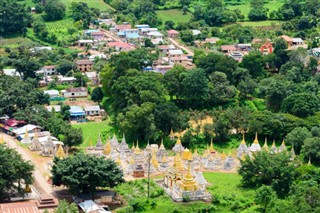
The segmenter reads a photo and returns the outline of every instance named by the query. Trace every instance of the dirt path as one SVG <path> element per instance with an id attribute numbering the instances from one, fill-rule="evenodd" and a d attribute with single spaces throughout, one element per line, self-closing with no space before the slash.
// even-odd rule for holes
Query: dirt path
<path id="1" fill-rule="evenodd" d="M 31 161 L 34 164 L 35 168 L 34 173 L 33 171 L 34 181 L 34 186 L 40 194 L 52 194 L 53 190 L 52 191 L 52 186 L 48 183 L 46 179 L 41 172 L 42 171 L 41 166 L 41 164 L 37 163 L 38 162 L 34 160 L 31 154 L 18 145 L 18 141 L 12 137 L 4 134 L 4 139 L 6 142 L 8 147 L 14 148 L 23 158 L 23 159 L 27 161 Z"/>
<path id="2" fill-rule="evenodd" d="M 171 38 L 168 38 L 169 41 L 174 45 L 180 48 L 181 49 L 185 50 L 188 54 L 188 55 L 193 56 L 194 56 L 194 52 L 189 48 L 181 44 L 175 40 Z"/>
<path id="3" fill-rule="evenodd" d="M 100 28 L 99 29 L 100 31 L 104 32 L 105 36 L 114 40 L 114 41 L 121 42 L 121 39 L 117 37 L 111 32 L 107 30 Z"/>

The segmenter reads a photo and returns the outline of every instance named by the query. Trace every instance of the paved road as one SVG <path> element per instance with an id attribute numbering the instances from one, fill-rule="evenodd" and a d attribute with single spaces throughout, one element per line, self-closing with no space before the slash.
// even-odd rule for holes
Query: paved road
<path id="1" fill-rule="evenodd" d="M 22 156 L 24 160 L 29 161 L 30 161 L 34 164 L 35 168 L 33 175 L 34 177 L 34 186 L 40 194 L 52 194 L 52 187 L 47 181 L 40 171 L 39 165 L 35 164 L 33 159 L 32 156 L 21 147 L 18 145 L 17 144 L 17 140 L 12 137 L 8 135 L 4 134 L 4 139 L 9 147 L 13 148 Z"/>
<path id="2" fill-rule="evenodd" d="M 194 52 L 189 48 L 181 44 L 175 40 L 171 38 L 168 38 L 169 41 L 174 45 L 180 48 L 181 49 L 185 50 L 188 54 L 188 55 L 193 56 L 194 56 Z"/>

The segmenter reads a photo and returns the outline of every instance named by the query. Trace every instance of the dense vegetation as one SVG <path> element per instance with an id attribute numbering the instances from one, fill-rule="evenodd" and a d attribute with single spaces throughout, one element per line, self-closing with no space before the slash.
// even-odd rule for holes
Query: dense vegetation
<path id="1" fill-rule="evenodd" d="M 0 146 L 0 200 L 5 200 L 11 197 L 12 195 L 17 194 L 23 196 L 27 193 L 26 189 L 26 185 L 30 185 L 33 183 L 33 179 L 32 175 L 33 175 L 34 166 L 29 162 L 24 161 L 22 158 L 14 149 L 8 148 L 2 144 Z"/>

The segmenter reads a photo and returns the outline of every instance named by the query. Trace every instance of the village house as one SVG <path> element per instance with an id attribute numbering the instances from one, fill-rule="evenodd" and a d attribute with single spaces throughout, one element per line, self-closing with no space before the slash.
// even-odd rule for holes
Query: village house
<path id="1" fill-rule="evenodd" d="M 152 32 L 156 32 L 159 30 L 156 28 L 143 28 L 139 29 L 139 34 L 142 36 L 147 36 L 148 33 Z"/>
<path id="2" fill-rule="evenodd" d="M 174 50 L 177 48 L 173 45 L 161 45 L 156 48 L 160 49 L 160 51 L 166 54 L 168 54 L 169 49 L 170 50 Z"/>
<path id="3" fill-rule="evenodd" d="M 95 106 L 85 106 L 84 109 L 86 115 L 89 116 L 99 116 L 100 114 L 100 107 L 97 105 L 93 105 Z"/>
<path id="4" fill-rule="evenodd" d="M 60 75 L 58 77 L 58 83 L 63 84 L 74 84 L 75 78 L 73 77 L 67 77 Z"/>
<path id="5" fill-rule="evenodd" d="M 152 44 L 156 45 L 163 44 L 164 43 L 163 39 L 151 39 Z"/>
<path id="6" fill-rule="evenodd" d="M 146 34 L 148 35 L 145 37 L 152 39 L 163 39 L 163 34 L 157 31 L 153 31 Z"/>
<path id="7" fill-rule="evenodd" d="M 99 79 L 97 73 L 98 72 L 86 72 L 85 74 L 91 82 L 95 85 L 99 83 Z"/>
<path id="8" fill-rule="evenodd" d="M 158 65 L 154 67 L 154 69 L 155 71 L 164 75 L 167 71 L 173 68 L 173 65 Z"/>
<path id="9" fill-rule="evenodd" d="M 45 89 L 44 94 L 48 94 L 50 97 L 50 99 L 53 98 L 59 97 L 60 95 L 58 90 L 46 90 Z"/>
<path id="10" fill-rule="evenodd" d="M 259 51 L 264 55 L 271 54 L 273 51 L 273 46 L 271 42 L 266 42 L 260 46 Z"/>
<path id="11" fill-rule="evenodd" d="M 178 64 L 184 66 L 185 64 L 186 66 L 189 61 L 192 63 L 191 60 L 186 56 L 188 55 L 178 55 L 180 56 L 170 57 L 169 58 L 169 64 L 172 65 Z"/>
<path id="12" fill-rule="evenodd" d="M 112 27 L 116 26 L 116 24 L 113 19 L 98 19 L 99 26 L 100 25 L 106 24 L 104 25 Z"/>
<path id="13" fill-rule="evenodd" d="M 100 40 L 105 38 L 105 36 L 104 32 L 100 31 L 98 32 L 93 32 L 91 33 L 91 37 L 95 40 Z"/>
<path id="14" fill-rule="evenodd" d="M 64 97 L 67 98 L 74 98 L 87 97 L 88 93 L 86 88 L 84 87 L 79 87 L 77 88 L 67 88 L 66 90 L 62 91 Z"/>
<path id="15" fill-rule="evenodd" d="M 115 32 L 119 32 L 123 31 L 127 29 L 131 29 L 131 25 L 129 24 L 125 24 L 121 25 L 117 25 L 113 28 L 110 28 L 111 31 Z"/>
<path id="16" fill-rule="evenodd" d="M 61 106 L 59 105 L 47 105 L 49 106 L 45 106 L 48 111 L 51 112 L 54 110 L 56 112 L 60 112 L 61 110 Z"/>
<path id="17" fill-rule="evenodd" d="M 221 52 L 226 53 L 226 54 L 229 53 L 237 51 L 237 47 L 236 49 L 235 45 L 221 45 L 220 50 L 221 48 Z"/>
<path id="18" fill-rule="evenodd" d="M 83 120 L 85 117 L 85 113 L 83 109 L 81 107 L 77 106 L 70 106 L 70 111 L 69 109 L 70 115 L 70 119 L 73 120 Z"/>
<path id="19" fill-rule="evenodd" d="M 142 24 L 140 25 L 135 25 L 135 27 L 139 29 L 139 30 L 143 28 L 149 28 L 151 27 L 147 24 Z"/>
<path id="20" fill-rule="evenodd" d="M 196 36 L 201 34 L 201 31 L 199 30 L 191 30 L 193 35 Z"/>
<path id="21" fill-rule="evenodd" d="M 287 44 L 289 50 L 290 49 L 295 49 L 299 47 L 306 48 L 307 48 L 307 46 L 301 38 L 292 38 L 288 36 L 284 35 L 282 35 L 281 38 L 285 40 Z"/>
<path id="22" fill-rule="evenodd" d="M 121 42 L 108 42 L 108 46 L 109 48 L 113 48 L 115 50 L 119 52 L 122 51 L 130 51 L 134 49 L 134 46 L 131 45 L 127 43 Z"/>
<path id="23" fill-rule="evenodd" d="M 168 30 L 167 33 L 168 37 L 171 38 L 175 38 L 179 36 L 179 32 L 175 30 L 171 29 L 172 30 Z"/>
<path id="24" fill-rule="evenodd" d="M 21 81 L 21 76 L 19 72 L 15 71 L 17 70 L 13 68 L 14 69 L 4 69 L 2 70 L 2 74 L 5 75 L 14 77 L 18 77 Z"/>
<path id="25" fill-rule="evenodd" d="M 229 56 L 230 57 L 237 61 L 237 62 L 241 62 L 244 56 L 244 54 L 238 51 L 233 51 L 235 52 L 232 52 L 228 54 Z"/>
<path id="26" fill-rule="evenodd" d="M 50 65 L 52 66 L 45 66 L 40 69 L 41 70 L 36 71 L 36 73 L 44 76 L 51 76 L 57 74 L 56 66 L 54 65 Z"/>
<path id="27" fill-rule="evenodd" d="M 247 52 L 251 51 L 252 47 L 251 49 L 251 44 L 249 43 L 242 43 L 238 44 L 235 44 L 235 46 L 237 49 L 237 51 L 246 52 Z"/>
<path id="28" fill-rule="evenodd" d="M 178 50 L 169 50 L 168 53 L 168 57 L 170 58 L 174 57 L 178 57 L 184 55 L 183 51 L 180 49 L 176 49 Z"/>
<path id="29" fill-rule="evenodd" d="M 77 69 L 82 72 L 84 72 L 91 71 L 94 63 L 91 61 L 87 59 L 83 59 L 81 60 L 77 60 L 76 63 Z"/>
<path id="30" fill-rule="evenodd" d="M 94 40 L 86 39 L 88 40 L 78 40 L 78 46 L 79 48 L 89 46 L 93 46 L 94 44 Z"/>

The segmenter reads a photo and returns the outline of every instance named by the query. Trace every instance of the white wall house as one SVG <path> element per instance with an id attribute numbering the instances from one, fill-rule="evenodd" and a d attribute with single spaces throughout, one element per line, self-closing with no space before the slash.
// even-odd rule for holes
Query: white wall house
<path id="1" fill-rule="evenodd" d="M 100 115 L 100 108 L 97 104 L 96 106 L 85 106 L 84 109 L 85 110 L 85 114 L 89 116 L 96 116 Z"/>
<path id="2" fill-rule="evenodd" d="M 68 88 L 63 92 L 63 96 L 66 98 L 72 98 L 87 97 L 87 89 L 83 87 L 78 87 L 80 88 Z"/>

